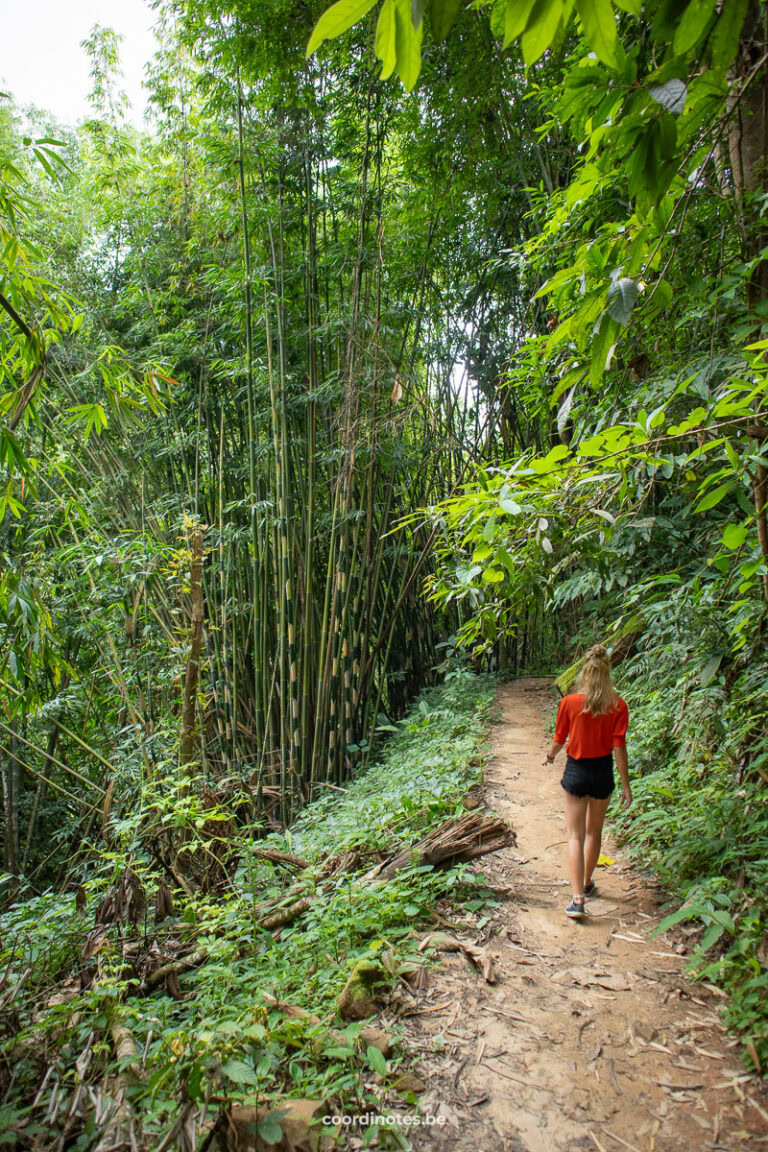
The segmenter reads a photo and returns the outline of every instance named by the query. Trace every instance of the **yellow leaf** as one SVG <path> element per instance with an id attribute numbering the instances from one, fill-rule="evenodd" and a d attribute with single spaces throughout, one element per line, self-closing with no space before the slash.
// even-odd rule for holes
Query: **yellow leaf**
<path id="1" fill-rule="evenodd" d="M 597 861 L 597 866 L 602 867 L 607 867 L 613 864 L 614 862 L 613 858 L 601 853 Z"/>

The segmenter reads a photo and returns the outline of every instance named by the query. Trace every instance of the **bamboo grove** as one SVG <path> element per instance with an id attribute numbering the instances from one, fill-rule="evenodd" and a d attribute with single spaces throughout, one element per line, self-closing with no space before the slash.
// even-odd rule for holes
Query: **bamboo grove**
<path id="1" fill-rule="evenodd" d="M 542 165 L 542 148 L 525 145 L 486 105 L 446 112 L 441 72 L 424 102 L 405 104 L 379 84 L 364 36 L 318 63 L 301 64 L 311 18 L 292 23 L 277 3 L 230 14 L 193 4 L 161 13 L 163 49 L 152 66 L 153 132 L 139 133 L 126 122 L 116 37 L 97 27 L 88 40 L 94 115 L 75 134 L 30 111 L 32 137 L 22 142 L 18 114 L 4 105 L 4 229 L 13 246 L 2 316 L 9 425 L 3 528 L 3 791 L 6 869 L 35 887 L 135 802 L 147 780 L 202 778 L 212 790 L 245 788 L 265 819 L 284 825 L 319 788 L 341 785 L 435 672 L 460 618 L 437 613 L 421 594 L 437 530 L 428 524 L 401 527 L 403 517 L 450 496 L 482 453 L 526 435 L 525 413 L 496 389 L 505 354 L 538 319 L 517 297 L 518 273 L 488 264 L 498 242 L 512 243 L 528 226 L 527 166 Z M 514 179 L 513 191 L 476 200 L 491 163 Z M 17 381 L 31 379 L 29 327 L 43 351 L 44 370 L 20 400 Z M 500 60 L 493 81 L 497 93 L 522 82 L 518 68 Z M 472 69 L 462 50 L 443 65 L 466 87 Z M 444 126 L 440 150 L 424 149 L 424 126 Z M 487 49 L 488 30 L 478 21 L 472 35 Z"/>

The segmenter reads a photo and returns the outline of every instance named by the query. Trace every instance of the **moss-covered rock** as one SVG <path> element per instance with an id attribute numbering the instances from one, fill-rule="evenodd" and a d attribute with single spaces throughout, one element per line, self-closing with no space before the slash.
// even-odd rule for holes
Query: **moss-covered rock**
<path id="1" fill-rule="evenodd" d="M 357 962 L 352 969 L 345 985 L 337 1000 L 337 1010 L 342 1019 L 351 1020 L 361 1020 L 375 1014 L 379 1009 L 378 999 L 390 980 L 383 965 L 375 960 L 365 959 Z"/>

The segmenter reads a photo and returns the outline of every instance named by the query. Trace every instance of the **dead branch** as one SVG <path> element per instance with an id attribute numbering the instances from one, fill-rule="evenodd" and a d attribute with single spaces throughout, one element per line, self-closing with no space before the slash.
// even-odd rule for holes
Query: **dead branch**
<path id="1" fill-rule="evenodd" d="M 206 961 L 209 953 L 203 949 L 199 949 L 187 956 L 164 965 L 148 974 L 143 982 L 142 991 L 150 990 L 172 977 L 174 977 L 198 967 Z"/>
<path id="2" fill-rule="evenodd" d="M 481 810 L 473 810 L 467 814 L 449 819 L 415 844 L 399 852 L 387 862 L 378 865 L 365 876 L 367 880 L 377 876 L 385 880 L 390 879 L 399 871 L 407 867 L 422 863 L 435 865 L 469 860 L 516 844 L 515 833 L 506 822 Z"/>
<path id="3" fill-rule="evenodd" d="M 310 867 L 309 862 L 296 856 L 273 849 L 258 847 L 251 847 L 251 854 L 257 857 L 265 859 L 278 864 L 283 864 L 301 869 L 305 869 Z"/>
<path id="4" fill-rule="evenodd" d="M 311 905 L 312 901 L 309 897 L 305 897 L 279 910 L 261 920 L 261 926 L 267 930 L 271 930 L 285 924 L 289 923 L 308 910 Z"/>

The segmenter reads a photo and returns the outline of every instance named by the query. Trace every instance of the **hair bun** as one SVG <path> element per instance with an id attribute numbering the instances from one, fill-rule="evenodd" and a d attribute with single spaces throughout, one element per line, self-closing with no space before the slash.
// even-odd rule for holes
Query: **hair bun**
<path id="1" fill-rule="evenodd" d="M 587 652 L 587 658 L 590 658 L 600 660 L 608 660 L 608 656 L 606 648 L 600 644 L 596 644 Z"/>

